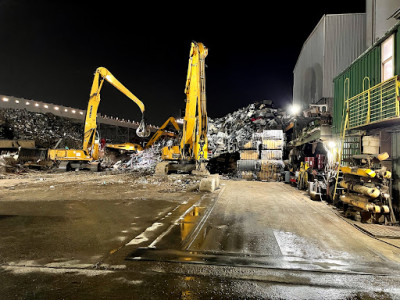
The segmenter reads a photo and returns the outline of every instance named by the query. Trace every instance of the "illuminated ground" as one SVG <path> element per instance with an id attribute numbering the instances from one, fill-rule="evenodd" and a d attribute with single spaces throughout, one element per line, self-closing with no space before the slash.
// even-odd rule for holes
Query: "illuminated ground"
<path id="1" fill-rule="evenodd" d="M 123 299 L 249 299 L 253 298 L 316 299 L 371 298 L 388 299 L 400 297 L 400 249 L 366 235 L 337 215 L 333 208 L 322 202 L 313 202 L 301 192 L 283 183 L 271 183 L 224 180 L 219 190 L 212 194 L 199 193 L 196 188 L 198 179 L 187 176 L 172 175 L 167 178 L 141 177 L 131 174 L 91 174 L 84 172 L 57 174 L 33 174 L 0 180 L 0 293 L 4 298 L 77 299 L 108 298 Z"/>

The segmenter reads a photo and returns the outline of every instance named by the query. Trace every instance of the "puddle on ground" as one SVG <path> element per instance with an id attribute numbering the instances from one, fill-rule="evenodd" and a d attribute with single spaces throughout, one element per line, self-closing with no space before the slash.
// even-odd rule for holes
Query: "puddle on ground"
<path id="1" fill-rule="evenodd" d="M 181 241 L 184 242 L 192 232 L 195 227 L 198 223 L 204 213 L 205 207 L 194 206 L 194 208 L 187 213 L 180 221 L 180 231 Z"/>

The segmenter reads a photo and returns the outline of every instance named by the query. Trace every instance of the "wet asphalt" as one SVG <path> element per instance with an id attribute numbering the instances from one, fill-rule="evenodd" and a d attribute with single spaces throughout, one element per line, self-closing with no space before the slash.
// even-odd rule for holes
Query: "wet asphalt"
<path id="1" fill-rule="evenodd" d="M 301 192 L 283 183 L 234 181 L 225 180 L 215 193 L 210 194 L 191 191 L 156 197 L 111 197 L 112 199 L 91 199 L 62 197 L 62 200 L 30 201 L 0 201 L 0 299 L 10 299 L 395 299 L 400 298 L 400 249 L 366 235 L 342 218 L 326 203 L 312 201 Z"/>

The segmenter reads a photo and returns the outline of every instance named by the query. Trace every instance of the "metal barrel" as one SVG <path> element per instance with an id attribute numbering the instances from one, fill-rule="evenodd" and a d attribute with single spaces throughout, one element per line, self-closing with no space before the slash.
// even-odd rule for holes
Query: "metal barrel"
<path id="1" fill-rule="evenodd" d="M 261 164 L 259 160 L 238 160 L 237 163 L 237 168 L 239 172 L 242 171 L 260 171 L 261 167 Z"/>

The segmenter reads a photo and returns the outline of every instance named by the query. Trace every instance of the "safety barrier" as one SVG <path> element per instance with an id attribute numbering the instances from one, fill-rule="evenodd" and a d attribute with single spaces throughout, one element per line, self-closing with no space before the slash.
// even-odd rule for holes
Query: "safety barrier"
<path id="1" fill-rule="evenodd" d="M 395 76 L 345 101 L 348 109 L 348 125 L 347 129 L 352 129 L 363 126 L 388 120 L 399 117 L 399 103 L 398 99 L 399 95 L 399 81 L 397 76 Z"/>

